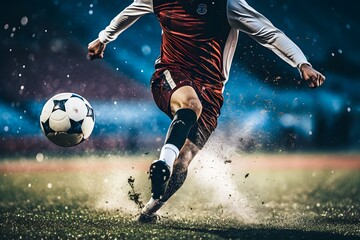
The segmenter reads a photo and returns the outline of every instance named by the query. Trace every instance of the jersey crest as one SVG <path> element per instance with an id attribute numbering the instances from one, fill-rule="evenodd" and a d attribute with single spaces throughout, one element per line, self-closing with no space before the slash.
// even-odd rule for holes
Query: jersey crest
<path id="1" fill-rule="evenodd" d="M 203 3 L 201 3 L 198 5 L 197 12 L 197 13 L 201 15 L 205 15 L 207 12 L 207 5 Z"/>

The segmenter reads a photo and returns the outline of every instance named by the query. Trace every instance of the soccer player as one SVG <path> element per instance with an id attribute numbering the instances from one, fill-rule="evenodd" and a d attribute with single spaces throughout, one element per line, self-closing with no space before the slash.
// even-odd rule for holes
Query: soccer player
<path id="1" fill-rule="evenodd" d="M 254 9 L 244 0 L 136 0 L 117 15 L 105 29 L 99 33 L 98 38 L 91 42 L 88 47 L 88 54 L 90 59 L 103 58 L 104 51 L 107 44 L 115 39 L 143 15 L 153 12 L 159 20 L 162 30 L 162 39 L 160 55 L 155 64 L 155 71 L 151 80 L 151 88 L 154 99 L 158 107 L 172 119 L 165 141 L 160 153 L 160 157 L 150 165 L 150 173 L 152 197 L 142 210 L 139 220 L 144 222 L 157 220 L 157 212 L 163 205 L 183 184 L 187 175 L 188 166 L 196 154 L 202 149 L 216 127 L 221 107 L 223 103 L 223 91 L 237 44 L 239 31 L 246 33 L 260 44 L 268 48 L 293 67 L 297 67 L 302 77 L 312 89 L 324 83 L 325 77 L 313 68 L 299 48 L 282 32 L 278 29 L 266 18 Z"/>

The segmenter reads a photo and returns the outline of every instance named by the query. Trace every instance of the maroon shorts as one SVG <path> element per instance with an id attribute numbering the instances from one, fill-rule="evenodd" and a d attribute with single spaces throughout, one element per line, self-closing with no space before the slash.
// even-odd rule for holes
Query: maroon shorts
<path id="1" fill-rule="evenodd" d="M 188 137 L 188 139 L 196 145 L 201 150 L 217 126 L 217 119 L 220 114 L 220 109 L 223 103 L 222 87 L 215 88 L 211 87 L 205 87 L 201 80 L 196 77 L 191 77 L 187 72 L 175 67 L 164 67 L 156 70 L 151 79 L 151 90 L 155 101 L 158 107 L 172 119 L 173 117 L 170 107 L 170 100 L 173 93 L 179 88 L 183 86 L 190 86 L 195 90 L 202 105 L 202 112 L 197 122 L 190 130 Z"/>

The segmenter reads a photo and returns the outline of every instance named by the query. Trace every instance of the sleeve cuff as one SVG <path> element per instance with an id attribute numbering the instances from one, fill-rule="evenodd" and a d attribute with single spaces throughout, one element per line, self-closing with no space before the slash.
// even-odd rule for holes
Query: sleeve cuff
<path id="1" fill-rule="evenodd" d="M 303 76 L 301 70 L 301 66 L 305 64 L 311 67 L 313 66 L 308 62 L 301 62 L 303 63 L 299 63 L 297 66 L 297 68 L 299 72 L 301 78 L 303 79 Z"/>
<path id="2" fill-rule="evenodd" d="M 107 38 L 105 33 L 104 30 L 100 32 L 98 36 L 100 42 L 104 44 L 106 44 L 111 41 Z"/>
<path id="3" fill-rule="evenodd" d="M 302 62 L 298 64 L 297 67 L 300 72 L 300 70 L 302 65 L 306 64 L 307 65 L 311 67 L 313 66 L 308 62 Z"/>

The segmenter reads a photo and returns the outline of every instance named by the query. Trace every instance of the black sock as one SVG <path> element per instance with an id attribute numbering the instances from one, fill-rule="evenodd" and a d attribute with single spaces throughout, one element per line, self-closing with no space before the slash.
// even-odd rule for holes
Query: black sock
<path id="1" fill-rule="evenodd" d="M 175 114 L 172 122 L 169 127 L 165 142 L 165 144 L 172 144 L 174 145 L 180 150 L 184 144 L 188 134 L 192 126 L 196 123 L 197 119 L 197 117 L 196 113 L 192 109 L 184 108 L 183 109 L 179 109 Z"/>

